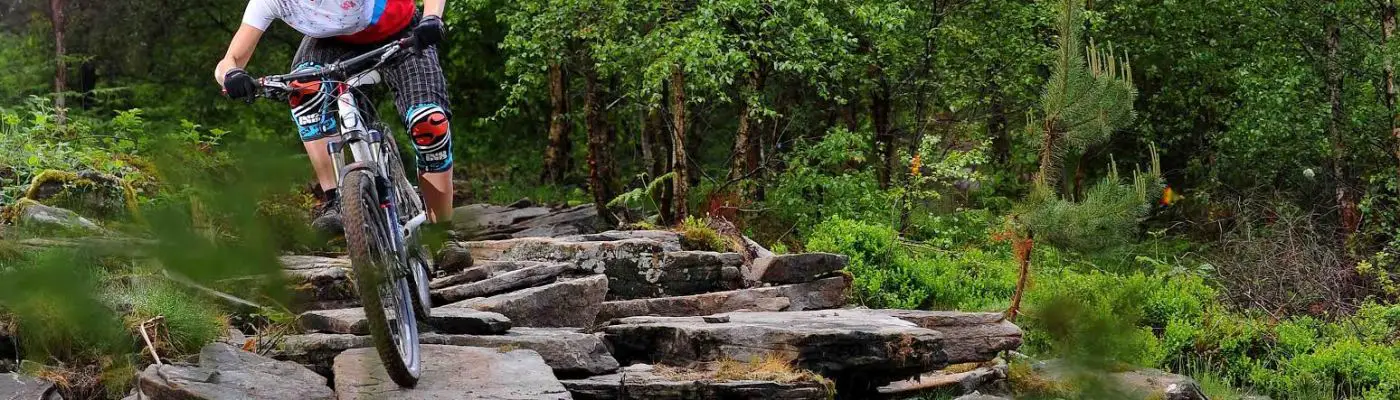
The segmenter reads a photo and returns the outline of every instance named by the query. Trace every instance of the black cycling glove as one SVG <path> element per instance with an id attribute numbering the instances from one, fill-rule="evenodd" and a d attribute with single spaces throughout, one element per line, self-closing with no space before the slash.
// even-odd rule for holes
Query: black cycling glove
<path id="1" fill-rule="evenodd" d="M 440 17 L 431 15 L 422 18 L 418 25 L 415 27 L 413 32 L 416 39 L 415 47 L 420 50 L 438 44 L 444 38 L 444 25 Z"/>
<path id="2" fill-rule="evenodd" d="M 253 96 L 256 90 L 256 84 L 251 76 L 245 71 L 239 68 L 234 68 L 227 71 L 224 78 L 224 90 L 227 96 L 234 99 L 243 99 Z"/>

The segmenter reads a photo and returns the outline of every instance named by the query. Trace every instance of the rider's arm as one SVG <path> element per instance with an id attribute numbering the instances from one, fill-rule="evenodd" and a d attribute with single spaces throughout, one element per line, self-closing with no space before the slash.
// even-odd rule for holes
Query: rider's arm
<path id="1" fill-rule="evenodd" d="M 263 32 L 260 28 L 244 23 L 235 34 L 224 58 L 217 64 L 214 74 L 217 82 L 221 85 L 228 70 L 235 68 L 244 68 L 250 60 Z"/>
<path id="2" fill-rule="evenodd" d="M 423 0 L 423 10 L 424 16 L 433 16 L 442 17 L 445 9 L 446 0 Z"/>

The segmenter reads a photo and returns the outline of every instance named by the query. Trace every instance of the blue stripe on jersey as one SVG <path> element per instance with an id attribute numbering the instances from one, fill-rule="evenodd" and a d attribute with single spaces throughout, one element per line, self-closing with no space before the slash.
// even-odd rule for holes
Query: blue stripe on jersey
<path id="1" fill-rule="evenodd" d="M 388 0 L 375 0 L 374 10 L 370 22 L 371 25 L 378 23 L 386 7 Z"/>

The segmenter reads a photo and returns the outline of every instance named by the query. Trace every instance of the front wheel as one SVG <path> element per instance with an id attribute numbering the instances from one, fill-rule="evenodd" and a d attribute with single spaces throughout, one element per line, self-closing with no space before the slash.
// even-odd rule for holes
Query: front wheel
<path id="1" fill-rule="evenodd" d="M 402 387 L 415 387 L 420 375 L 421 358 L 413 297 L 418 297 L 410 283 L 410 277 L 395 273 L 397 260 L 390 230 L 376 184 L 375 167 L 356 169 L 347 173 L 342 184 L 342 216 L 347 247 L 355 273 L 357 286 L 373 343 L 391 379 Z"/>

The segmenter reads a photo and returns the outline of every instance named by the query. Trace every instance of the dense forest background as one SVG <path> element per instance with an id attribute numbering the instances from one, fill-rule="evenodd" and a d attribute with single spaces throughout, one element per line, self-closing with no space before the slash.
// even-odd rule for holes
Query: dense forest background
<path id="1" fill-rule="evenodd" d="M 448 38 L 441 52 L 452 99 L 460 202 L 508 203 L 524 197 L 548 203 L 595 204 L 621 224 L 672 225 L 691 219 L 724 218 L 775 251 L 827 251 L 851 255 L 858 302 L 873 307 L 1012 311 L 1027 330 L 1028 351 L 1110 366 L 1149 366 L 1192 375 L 1219 399 L 1254 393 L 1286 398 L 1395 398 L 1400 395 L 1400 211 L 1400 128 L 1397 124 L 1393 1 L 1179 0 L 1160 1 L 850 0 L 457 0 L 448 2 Z M 284 104 L 231 102 L 221 96 L 211 74 L 243 12 L 243 1 L 149 0 L 2 0 L 0 4 L 0 154 L 5 202 L 12 203 L 40 170 L 93 170 L 133 179 L 154 179 L 145 159 L 172 141 L 196 148 L 195 168 L 241 168 L 218 155 L 239 143 L 272 143 L 293 152 L 299 147 Z M 285 72 L 300 35 L 279 23 L 265 37 L 249 69 L 254 76 Z M 151 189 L 139 201 L 156 202 L 168 189 Z M 298 170 L 291 188 L 310 180 L 310 168 Z M 1022 305 L 1017 277 L 1028 276 Z"/>

